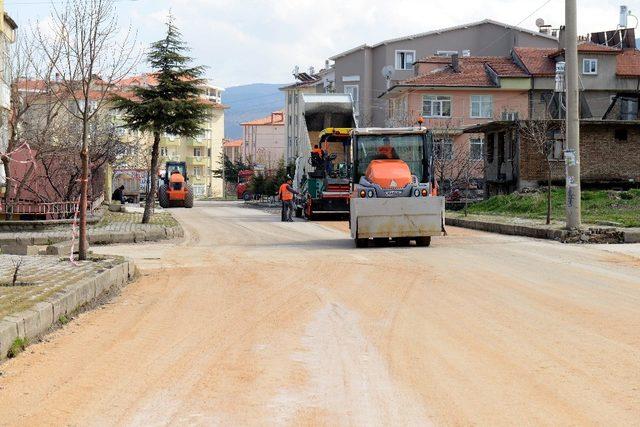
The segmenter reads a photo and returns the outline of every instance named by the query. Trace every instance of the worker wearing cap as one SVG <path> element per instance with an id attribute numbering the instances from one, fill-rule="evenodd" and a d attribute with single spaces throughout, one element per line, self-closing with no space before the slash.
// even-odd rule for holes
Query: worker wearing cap
<path id="1" fill-rule="evenodd" d="M 287 176 L 286 182 L 281 185 L 278 192 L 279 199 L 282 201 L 282 207 L 281 222 L 293 222 L 293 218 L 292 218 L 294 206 L 293 198 L 294 194 L 300 194 L 292 188 L 292 181 L 291 177 Z"/>

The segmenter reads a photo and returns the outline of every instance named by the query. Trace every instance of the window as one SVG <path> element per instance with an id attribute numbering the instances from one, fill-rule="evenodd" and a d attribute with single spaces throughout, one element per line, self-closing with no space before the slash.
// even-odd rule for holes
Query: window
<path id="1" fill-rule="evenodd" d="M 596 75 L 597 73 L 597 67 L 598 63 L 597 59 L 583 59 L 583 74 L 590 75 Z"/>
<path id="2" fill-rule="evenodd" d="M 453 141 L 450 139 L 434 139 L 434 154 L 437 160 L 453 160 Z"/>
<path id="3" fill-rule="evenodd" d="M 482 160 L 484 152 L 484 139 L 480 138 L 470 138 L 470 160 Z"/>
<path id="4" fill-rule="evenodd" d="M 505 121 L 518 121 L 519 117 L 519 113 L 517 112 L 502 111 L 502 120 Z"/>
<path id="5" fill-rule="evenodd" d="M 358 112 L 359 100 L 359 86 L 357 85 L 345 85 L 344 88 L 344 93 L 346 94 L 350 94 L 352 98 L 354 108 L 354 112 L 357 116 Z"/>
<path id="6" fill-rule="evenodd" d="M 160 155 L 164 157 L 168 156 L 168 152 L 167 147 L 160 147 Z"/>
<path id="7" fill-rule="evenodd" d="M 203 174 L 203 167 L 201 166 L 194 166 L 193 171 L 193 175 L 196 177 L 201 177 Z"/>
<path id="8" fill-rule="evenodd" d="M 493 114 L 492 103 L 492 95 L 471 95 L 471 118 L 491 118 Z"/>
<path id="9" fill-rule="evenodd" d="M 396 50 L 396 55 L 395 68 L 398 70 L 410 70 L 413 68 L 413 64 L 415 60 L 415 51 L 411 50 L 412 51 L 406 50 Z"/>
<path id="10" fill-rule="evenodd" d="M 564 145 L 563 140 L 557 139 L 555 140 L 551 140 L 547 142 L 548 149 L 548 153 L 547 158 L 550 160 L 562 160 L 564 157 Z"/>
<path id="11" fill-rule="evenodd" d="M 195 148 L 194 149 L 194 157 L 200 157 L 202 155 L 202 151 L 201 148 L 197 147 Z"/>
<path id="12" fill-rule="evenodd" d="M 211 157 L 211 148 L 208 148 L 207 151 L 207 157 Z"/>
<path id="13" fill-rule="evenodd" d="M 614 137 L 617 142 L 626 142 L 628 139 L 628 130 L 625 128 L 619 128 L 614 130 Z"/>
<path id="14" fill-rule="evenodd" d="M 423 98 L 423 116 L 428 117 L 451 117 L 451 96 L 431 95 L 424 95 Z"/>
<path id="15" fill-rule="evenodd" d="M 288 104 L 290 105 L 292 102 L 292 94 L 290 91 L 288 94 Z"/>

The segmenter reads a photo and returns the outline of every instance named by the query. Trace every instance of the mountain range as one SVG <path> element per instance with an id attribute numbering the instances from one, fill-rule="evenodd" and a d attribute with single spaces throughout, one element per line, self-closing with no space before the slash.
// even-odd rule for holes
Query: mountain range
<path id="1" fill-rule="evenodd" d="M 271 84 L 257 83 L 253 84 L 229 87 L 223 92 L 222 102 L 230 108 L 225 111 L 225 137 L 231 139 L 237 139 L 242 137 L 242 129 L 240 123 L 268 116 L 271 112 L 284 109 L 285 94 L 278 89 L 285 84 Z"/>

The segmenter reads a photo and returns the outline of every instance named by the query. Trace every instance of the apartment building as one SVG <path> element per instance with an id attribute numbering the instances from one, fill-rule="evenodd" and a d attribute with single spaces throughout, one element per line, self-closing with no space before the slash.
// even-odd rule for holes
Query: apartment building
<path id="1" fill-rule="evenodd" d="M 10 45 L 15 42 L 17 25 L 9 15 L 4 10 L 4 3 L 0 1 L 0 13 L 2 17 L 0 29 L 0 127 L 0 151 L 6 151 L 8 143 L 8 120 L 10 107 L 11 85 L 13 77 L 12 74 L 10 52 Z M 0 163 L 0 185 L 5 185 L 6 181 L 6 176 L 4 170 L 4 166 Z"/>
<path id="2" fill-rule="evenodd" d="M 247 122 L 241 123 L 243 130 L 243 157 L 246 162 L 260 169 L 272 170 L 277 168 L 281 161 L 284 161 L 287 147 L 285 137 L 285 120 L 283 111 L 276 111 L 266 117 Z"/>
<path id="3" fill-rule="evenodd" d="M 597 44 L 589 41 L 581 41 L 578 46 L 580 89 L 580 114 L 583 119 L 600 119 L 629 120 L 638 118 L 638 102 L 640 95 L 638 83 L 640 79 L 640 53 L 634 46 L 622 48 Z M 516 46 L 513 51 L 513 59 L 532 76 L 532 90 L 530 94 L 530 109 L 532 118 L 543 118 L 547 116 L 554 118 L 564 117 L 562 104 L 555 87 L 556 65 L 564 63 L 564 49 L 521 48 Z"/>
<path id="4" fill-rule="evenodd" d="M 329 58 L 334 62 L 336 92 L 350 93 L 356 102 L 359 126 L 383 126 L 387 117 L 387 108 L 386 101 L 379 98 L 390 86 L 414 76 L 414 64 L 418 58 L 434 56 L 449 56 L 456 53 L 462 56 L 509 56 L 514 47 L 520 46 L 558 49 L 558 39 L 548 34 L 529 30 L 486 19 L 481 21 L 388 40 L 372 45 L 364 44 Z"/>
<path id="5" fill-rule="evenodd" d="M 244 140 L 242 139 L 236 139 L 234 140 L 225 140 L 223 143 L 223 147 L 225 156 L 233 163 L 243 160 L 242 155 L 242 147 Z"/>
<path id="6" fill-rule="evenodd" d="M 162 169 L 167 161 L 185 161 L 190 182 L 193 187 L 196 197 L 221 197 L 223 192 L 223 184 L 222 179 L 213 176 L 213 170 L 221 169 L 222 165 L 224 130 L 224 112 L 228 107 L 222 104 L 222 93 L 224 89 L 208 84 L 203 86 L 202 101 L 212 105 L 211 115 L 208 120 L 202 124 L 202 133 L 193 139 L 169 134 L 162 135 L 160 145 L 160 165 Z M 151 74 L 142 74 L 125 80 L 120 84 L 124 88 L 140 85 L 156 85 L 156 78 Z M 142 154 L 147 152 L 151 142 L 152 135 L 143 135 L 138 132 L 134 134 L 123 128 L 123 137 L 134 138 L 140 142 Z"/>

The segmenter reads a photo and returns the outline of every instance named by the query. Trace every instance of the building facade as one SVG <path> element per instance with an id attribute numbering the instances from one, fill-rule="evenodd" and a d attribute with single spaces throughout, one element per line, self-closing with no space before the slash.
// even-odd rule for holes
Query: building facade
<path id="1" fill-rule="evenodd" d="M 237 139 L 235 140 L 225 140 L 223 143 L 223 147 L 224 153 L 227 159 L 233 163 L 235 163 L 243 160 L 242 153 L 242 148 L 244 140 L 242 139 Z"/>
<path id="2" fill-rule="evenodd" d="M 384 126 L 386 118 L 386 101 L 378 99 L 380 95 L 396 82 L 403 81 L 414 76 L 414 64 L 417 59 L 432 56 L 448 56 L 452 54 L 482 56 L 508 56 L 515 46 L 524 46 L 558 49 L 558 40 L 550 35 L 504 24 L 490 20 L 484 20 L 479 22 L 388 40 L 372 45 L 362 45 L 332 57 L 335 70 L 335 92 L 350 93 L 357 104 L 358 126 Z"/>
<path id="3" fill-rule="evenodd" d="M 634 48 L 619 48 L 583 41 L 578 46 L 578 59 L 581 95 L 580 96 L 580 116 L 584 119 L 638 119 L 638 110 L 640 67 L 640 52 Z M 530 95 L 530 115 L 534 118 L 563 118 L 564 103 L 556 90 L 556 66 L 564 62 L 564 49 L 554 49 L 520 48 L 513 49 L 513 59 L 532 75 L 532 89 Z"/>
<path id="4" fill-rule="evenodd" d="M 285 126 L 284 111 L 271 112 L 270 116 L 247 122 L 241 123 L 243 130 L 243 159 L 248 163 L 259 169 L 273 170 L 277 168 L 281 162 L 284 162 L 286 151 Z"/>
<path id="5" fill-rule="evenodd" d="M 531 132 L 526 132 L 515 122 L 497 121 L 468 128 L 465 132 L 482 133 L 487 141 L 488 148 L 485 160 L 486 189 L 488 196 L 507 193 L 546 184 L 550 168 L 552 184 L 563 184 L 565 177 L 565 166 L 560 143 L 558 149 L 552 149 L 546 155 L 540 148 L 540 142 L 534 139 Z M 640 180 L 640 120 L 606 120 L 584 119 L 580 123 L 580 145 L 581 181 L 586 185 L 590 184 L 623 186 L 636 185 Z M 548 124 L 549 130 L 555 133 L 561 130 L 562 120 L 551 120 Z"/>
<path id="6" fill-rule="evenodd" d="M 0 31 L 0 134 L 0 151 L 5 152 L 8 146 L 8 123 L 9 113 L 11 106 L 11 87 L 13 78 L 12 71 L 12 62 L 10 56 L 10 45 L 15 42 L 17 25 L 9 15 L 4 10 L 4 2 L 0 0 L 0 13 L 2 17 Z M 0 164 L 0 185 L 4 186 L 6 183 L 6 175 L 4 169 L 4 165 Z"/>
<path id="7" fill-rule="evenodd" d="M 380 98 L 387 101 L 387 114 L 385 125 L 391 127 L 414 126 L 420 117 L 424 119 L 424 126 L 433 131 L 436 160 L 436 173 L 444 192 L 457 188 L 467 188 L 473 180 L 473 187 L 482 187 L 485 145 L 484 134 L 464 134 L 464 129 L 470 126 L 495 120 L 526 118 L 528 114 L 529 91 L 531 87 L 531 77 L 509 57 L 459 57 L 455 54 L 449 57 L 430 57 L 416 61 L 414 65 L 416 76 L 392 85 Z"/>

